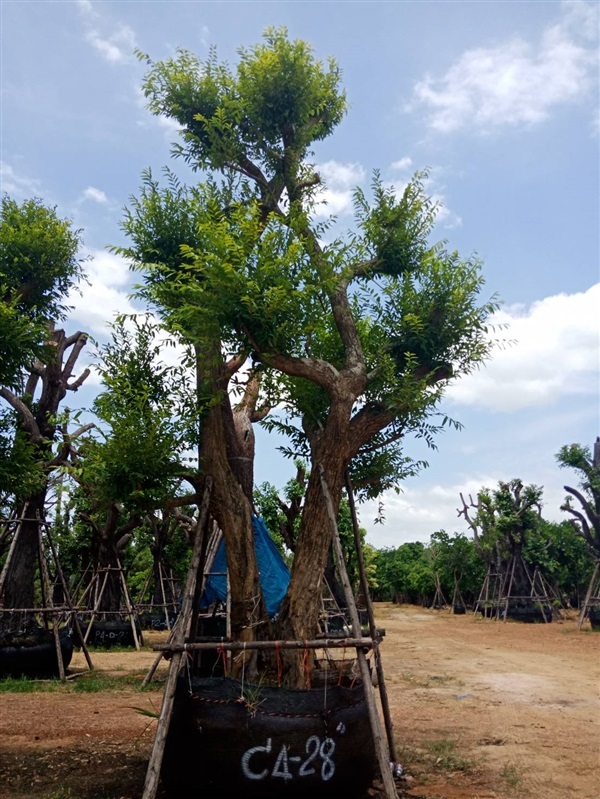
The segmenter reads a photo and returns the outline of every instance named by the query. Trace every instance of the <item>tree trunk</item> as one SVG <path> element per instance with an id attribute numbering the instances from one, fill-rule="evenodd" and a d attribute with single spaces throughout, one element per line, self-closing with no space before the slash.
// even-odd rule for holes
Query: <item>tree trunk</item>
<path id="1" fill-rule="evenodd" d="M 318 466 L 322 467 L 335 512 L 339 511 L 347 459 L 345 440 L 341 432 L 345 429 L 343 424 L 338 424 L 342 414 L 331 414 L 326 427 L 313 446 L 312 468 L 309 480 L 287 595 L 280 609 L 276 625 L 276 638 L 306 640 L 316 636 L 322 601 L 322 583 L 331 541 L 331 524 L 322 488 Z M 291 650 L 283 650 L 284 667 L 290 687 L 307 687 L 308 680 L 303 667 L 304 652 Z"/>
<path id="2" fill-rule="evenodd" d="M 212 477 L 213 483 L 210 505 L 210 511 L 223 533 L 225 539 L 231 600 L 231 627 L 234 640 L 247 641 L 254 640 L 256 633 L 256 625 L 267 620 L 260 588 L 252 522 L 252 508 L 226 457 L 227 449 L 225 445 L 224 412 L 220 405 L 214 405 L 207 411 L 202 424 L 201 447 L 201 468 L 203 475 Z M 241 668 L 241 658 L 238 662 Z"/>
<path id="3" fill-rule="evenodd" d="M 98 571 L 99 575 L 98 592 L 104 584 L 104 588 L 98 609 L 102 613 L 118 613 L 121 609 L 122 587 L 116 548 L 113 538 L 109 536 L 102 536 L 99 542 L 98 559 Z"/>
<path id="4" fill-rule="evenodd" d="M 18 538 L 9 563 L 6 564 L 6 572 L 4 576 L 3 601 L 4 607 L 12 609 L 31 609 L 36 606 L 35 579 L 39 564 L 39 526 L 44 517 L 46 492 L 45 488 L 31 497 L 21 507 L 19 515 L 22 519 L 17 528 Z M 22 626 L 27 618 L 33 618 L 33 614 L 17 614 L 11 618 L 11 614 L 0 614 L 0 623 L 3 629 L 8 628 L 14 629 L 15 625 Z"/>

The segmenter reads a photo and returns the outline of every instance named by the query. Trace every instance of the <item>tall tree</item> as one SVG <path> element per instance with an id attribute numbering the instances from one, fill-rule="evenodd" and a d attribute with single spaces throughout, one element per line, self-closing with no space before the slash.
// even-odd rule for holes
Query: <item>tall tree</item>
<path id="1" fill-rule="evenodd" d="M 559 451 L 556 456 L 560 468 L 572 468 L 578 474 L 580 481 L 578 489 L 565 485 L 564 489 L 569 495 L 560 509 L 571 515 L 574 524 L 579 534 L 583 537 L 596 559 L 600 559 L 600 437 L 596 437 L 593 456 L 589 448 L 576 444 L 565 445 Z M 573 505 L 573 497 L 577 501 L 579 508 Z"/>
<path id="2" fill-rule="evenodd" d="M 156 273 L 153 285 L 157 291 L 177 291 L 180 298 L 179 319 L 193 320 L 197 332 L 228 342 L 239 353 L 249 353 L 271 382 L 269 387 L 299 423 L 310 454 L 311 468 L 288 592 L 277 618 L 277 637 L 305 639 L 315 634 L 320 607 L 321 585 L 330 543 L 330 522 L 323 496 L 322 478 L 326 481 L 336 511 L 340 505 L 347 468 L 368 452 L 398 453 L 403 438 L 413 432 L 430 440 L 438 427 L 430 421 L 449 380 L 471 371 L 490 354 L 487 320 L 496 306 L 495 300 L 479 303 L 483 283 L 479 259 L 463 257 L 429 241 L 437 209 L 424 192 L 423 174 L 417 175 L 400 196 L 374 175 L 370 199 L 360 191 L 355 192 L 356 230 L 324 246 L 325 228 L 314 223 L 315 190 L 324 183 L 310 161 L 312 145 L 330 134 L 344 116 L 346 105 L 337 64 L 317 62 L 308 43 L 288 40 L 286 29 L 268 29 L 262 43 L 241 53 L 235 72 L 217 60 L 215 51 L 204 64 L 189 52 L 179 52 L 176 58 L 154 63 L 146 57 L 149 68 L 143 86 L 152 112 L 174 118 L 182 127 L 182 141 L 174 150 L 195 168 L 208 170 L 214 177 L 200 186 L 204 208 L 196 230 L 201 246 L 182 248 L 184 266 L 175 285 Z M 301 683 L 304 677 L 297 653 L 286 653 L 292 682 Z"/>
<path id="3" fill-rule="evenodd" d="M 77 378 L 74 374 L 78 357 L 87 340 L 87 335 L 81 331 L 68 335 L 55 324 L 64 320 L 68 309 L 65 305 L 66 296 L 82 276 L 82 262 L 77 256 L 81 244 L 80 231 L 73 230 L 70 221 L 58 217 L 56 209 L 47 207 L 39 199 L 28 200 L 20 205 L 4 194 L 0 227 L 0 358 L 4 384 L 0 386 L 0 398 L 15 419 L 12 438 L 11 455 L 23 462 L 24 450 L 29 460 L 27 491 L 15 492 L 17 516 L 22 517 L 17 545 L 4 574 L 4 603 L 6 607 L 31 608 L 34 602 L 34 582 L 37 557 L 39 520 L 44 518 L 48 476 L 58 466 L 66 461 L 71 440 L 82 431 L 69 432 L 65 420 L 59 417 L 60 404 L 69 391 L 77 391 L 87 376 L 87 369 Z M 58 448 L 53 448 L 59 431 L 62 439 Z"/>

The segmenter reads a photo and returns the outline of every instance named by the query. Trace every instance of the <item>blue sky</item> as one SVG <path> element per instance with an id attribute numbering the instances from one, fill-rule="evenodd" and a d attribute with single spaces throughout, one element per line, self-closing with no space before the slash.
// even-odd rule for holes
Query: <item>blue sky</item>
<path id="1" fill-rule="evenodd" d="M 404 484 L 403 493 L 384 496 L 385 524 L 375 524 L 376 502 L 359 507 L 360 519 L 375 547 L 396 546 L 411 540 L 427 541 L 433 531 L 468 532 L 457 514 L 460 497 L 517 477 L 544 487 L 545 517 L 559 520 L 564 483 L 575 484 L 576 475 L 558 469 L 554 455 L 564 443 L 592 444 L 599 432 L 600 305 L 600 221 L 599 2 L 509 2 L 479 1 L 349 2 L 192 2 L 1 0 L 1 188 L 17 199 L 38 196 L 83 229 L 90 285 L 74 298 L 69 330 L 84 329 L 102 342 L 114 313 L 133 309 L 127 265 L 104 249 L 124 242 L 118 225 L 129 196 L 138 192 L 141 171 L 149 166 L 157 176 L 167 163 L 188 182 L 195 178 L 168 155 L 178 130 L 168 121 L 154 118 L 145 108 L 140 89 L 143 67 L 132 54 L 137 47 L 157 61 L 184 47 L 204 58 L 213 44 L 220 58 L 236 64 L 237 49 L 258 43 L 266 26 L 287 25 L 291 37 L 309 40 L 318 58 L 334 57 L 340 65 L 350 110 L 335 134 L 314 151 L 327 185 L 324 197 L 342 225 L 352 226 L 351 193 L 355 185 L 367 186 L 374 169 L 400 187 L 415 170 L 430 168 L 428 191 L 443 204 L 435 234 L 465 255 L 476 253 L 483 259 L 487 295 L 497 294 L 503 303 L 499 318 L 513 344 L 497 351 L 488 366 L 449 389 L 442 410 L 465 425 L 460 432 L 449 431 L 438 439 L 438 451 L 428 451 L 422 442 L 407 441 L 407 454 L 428 460 L 429 468 Z M 258 436 L 256 479 L 280 486 L 293 472 L 264 433 Z M 69 401 L 88 402 L 95 388 L 92 382 Z"/>

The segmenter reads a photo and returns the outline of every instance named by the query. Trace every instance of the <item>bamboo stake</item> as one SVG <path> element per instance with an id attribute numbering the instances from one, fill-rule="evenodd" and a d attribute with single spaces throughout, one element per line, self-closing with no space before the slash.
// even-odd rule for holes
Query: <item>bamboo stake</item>
<path id="1" fill-rule="evenodd" d="M 390 710 L 381 657 L 375 622 L 374 611 L 367 579 L 357 517 L 353 491 L 348 470 L 346 470 L 345 478 L 346 488 L 351 514 L 355 546 L 358 562 L 360 584 L 364 598 L 368 617 L 370 634 L 373 641 L 373 654 L 376 670 L 381 703 L 386 731 L 390 759 L 394 764 L 396 760 L 396 754 Z"/>
<path id="2" fill-rule="evenodd" d="M 164 584 L 164 578 L 162 564 L 159 559 L 158 567 L 160 586 L 162 598 L 165 617 L 165 621 L 167 630 L 171 630 L 171 626 L 169 616 L 169 610 L 167 606 L 165 589 Z"/>
<path id="3" fill-rule="evenodd" d="M 24 518 L 25 510 L 27 509 L 27 505 L 25 505 L 20 519 L 17 526 L 4 566 L 0 575 L 0 605 L 3 605 L 3 596 L 4 586 L 9 570 L 9 566 L 14 555 L 17 540 L 21 531 L 22 525 Z"/>
<path id="4" fill-rule="evenodd" d="M 59 675 L 60 680 L 64 682 L 66 678 L 65 670 L 56 615 L 55 616 L 50 589 L 50 579 L 44 554 L 41 527 L 41 520 L 38 519 L 38 553 L 43 602 L 51 608 L 53 619 L 52 629 L 57 659 Z"/>
<path id="5" fill-rule="evenodd" d="M 69 608 L 82 649 L 90 671 L 94 668 L 87 646 L 85 642 L 81 627 L 67 584 L 49 529 L 48 525 L 46 525 L 46 534 L 52 553 L 57 570 L 62 586 L 66 602 Z"/>
<path id="6" fill-rule="evenodd" d="M 136 651 L 140 651 L 140 643 L 135 622 L 135 612 L 131 602 L 127 585 L 122 566 L 119 560 L 117 558 L 119 574 L 123 591 L 123 595 L 132 630 L 133 638 Z"/>
<path id="7" fill-rule="evenodd" d="M 181 619 L 181 613 L 177 618 L 169 634 L 166 645 L 161 646 L 160 654 L 156 657 L 142 683 L 142 687 L 147 686 L 152 679 L 164 655 L 164 651 L 170 651 L 169 646 L 175 635 L 179 623 Z M 158 645 L 152 647 L 153 651 L 158 651 Z"/>
<path id="8" fill-rule="evenodd" d="M 156 733 L 148 766 L 142 799 L 155 799 L 158 787 L 163 757 L 176 689 L 177 680 L 184 652 L 175 652 L 170 661 Z M 208 476 L 202 502 L 190 567 L 187 578 L 185 592 L 180 616 L 181 622 L 177 631 L 175 644 L 184 645 L 188 625 L 191 619 L 192 608 L 203 543 L 203 535 L 208 515 L 208 508 L 212 484 L 212 480 Z"/>
<path id="9" fill-rule="evenodd" d="M 273 649 L 305 649 L 350 648 L 371 649 L 373 642 L 372 637 L 358 637 L 334 638 L 322 638 L 310 640 L 299 639 L 291 640 L 257 640 L 245 642 L 229 641 L 216 637 L 210 641 L 199 641 L 187 643 L 173 643 L 156 644 L 151 648 L 156 651 L 176 653 L 192 651 L 213 650 L 217 647 L 226 651 L 242 651 L 248 649 L 264 650 Z"/>
<path id="10" fill-rule="evenodd" d="M 364 650 L 359 646 L 356 651 L 365 693 L 365 697 L 369 713 L 375 748 L 385 792 L 387 799 L 398 799 L 397 793 L 390 766 L 390 757 L 382 737 L 371 677 Z M 333 546 L 347 605 L 350 615 L 352 632 L 355 638 L 359 638 L 361 631 L 360 622 L 347 572 L 337 526 L 336 516 L 322 466 L 318 464 L 322 488 L 330 521 Z"/>
<path id="11" fill-rule="evenodd" d="M 94 619 L 97 614 L 107 582 L 109 574 L 110 569 L 108 567 L 105 572 L 104 578 L 102 584 L 99 594 L 96 591 L 96 597 L 90 620 L 84 637 L 84 642 L 88 643 L 87 642 L 88 637 L 92 627 Z"/>
<path id="12" fill-rule="evenodd" d="M 577 625 L 577 629 L 580 630 L 584 622 L 593 589 L 600 570 L 600 560 L 596 562 L 594 571 L 588 587 Z"/>
<path id="13" fill-rule="evenodd" d="M 77 600 L 77 604 L 81 609 L 87 599 L 88 608 L 82 608 L 85 610 L 89 609 L 89 604 L 91 601 L 93 591 L 92 590 L 95 586 L 98 581 L 98 574 L 94 573 L 91 579 L 80 598 Z M 78 585 L 77 590 L 81 584 L 83 577 L 82 577 Z M 86 569 L 85 575 L 89 569 Z M 91 607 L 93 608 L 93 604 Z"/>

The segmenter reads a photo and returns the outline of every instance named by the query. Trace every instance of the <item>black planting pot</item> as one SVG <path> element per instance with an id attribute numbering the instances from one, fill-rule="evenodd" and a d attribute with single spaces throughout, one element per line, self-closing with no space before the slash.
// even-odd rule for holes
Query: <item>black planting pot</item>
<path id="1" fill-rule="evenodd" d="M 464 604 L 460 603 L 455 603 L 452 608 L 452 611 L 454 615 L 464 615 L 466 612 L 466 608 Z"/>
<path id="2" fill-rule="evenodd" d="M 100 648 L 125 647 L 135 647 L 135 642 L 131 622 L 129 619 L 124 620 L 120 619 L 107 621 L 103 620 L 93 620 L 87 640 L 87 645 Z M 85 637 L 89 622 L 80 620 L 80 624 L 83 636 Z M 142 634 L 139 622 L 136 621 L 136 631 L 140 644 L 142 640 Z M 81 641 L 76 640 L 75 644 L 81 647 Z"/>
<path id="3" fill-rule="evenodd" d="M 177 613 L 170 610 L 168 614 L 169 622 L 168 626 L 164 612 L 150 612 L 146 611 L 139 614 L 139 621 L 142 630 L 158 630 L 160 631 L 170 629 L 173 627 L 177 618 Z"/>
<path id="4" fill-rule="evenodd" d="M 23 632 L 4 635 L 0 642 L 0 676 L 17 678 L 22 676 L 36 678 L 49 678 L 59 676 L 59 668 L 54 634 L 42 627 Z M 61 654 L 65 671 L 71 662 L 73 651 L 73 637 L 69 628 L 63 628 L 59 634 Z"/>
<path id="5" fill-rule="evenodd" d="M 362 684 L 301 690 L 249 685 L 230 678 L 189 678 L 185 675 L 179 678 L 163 760 L 161 778 L 169 799 L 202 794 L 203 799 L 215 799 L 231 795 L 248 799 L 337 799 L 359 799 L 367 792 L 378 770 L 369 717 Z"/>
<path id="6" fill-rule="evenodd" d="M 541 606 L 530 604 L 525 605 L 509 606 L 506 614 L 508 618 L 517 621 L 528 623 L 538 623 L 551 622 L 553 617 L 552 607 L 548 605 Z"/>
<path id="7" fill-rule="evenodd" d="M 592 630 L 596 630 L 600 631 L 600 607 L 591 607 L 588 612 L 588 616 Z"/>

